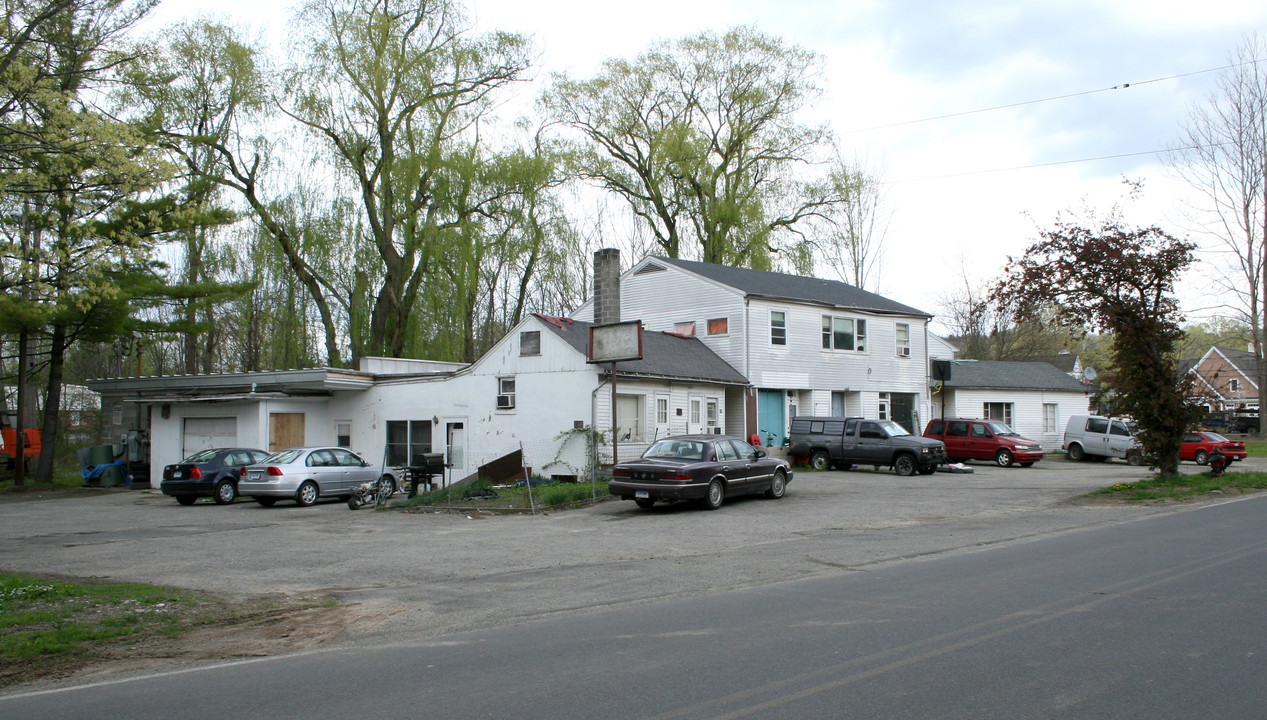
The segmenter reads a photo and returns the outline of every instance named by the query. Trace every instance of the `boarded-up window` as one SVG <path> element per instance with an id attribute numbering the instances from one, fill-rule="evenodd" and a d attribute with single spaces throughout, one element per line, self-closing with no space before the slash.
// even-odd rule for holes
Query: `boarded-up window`
<path id="1" fill-rule="evenodd" d="M 695 336 L 695 322 L 691 321 L 692 322 L 681 322 L 675 323 L 674 330 L 676 334 L 687 336 Z"/>
<path id="2" fill-rule="evenodd" d="M 303 413 L 270 413 L 269 420 L 269 452 L 275 452 L 281 450 L 305 445 L 305 426 Z"/>
<path id="3" fill-rule="evenodd" d="M 520 333 L 520 352 L 521 356 L 533 356 L 541 354 L 541 338 L 540 331 L 526 331 Z"/>
<path id="4" fill-rule="evenodd" d="M 728 334 L 728 319 L 726 318 L 708 319 L 707 326 L 709 335 Z"/>

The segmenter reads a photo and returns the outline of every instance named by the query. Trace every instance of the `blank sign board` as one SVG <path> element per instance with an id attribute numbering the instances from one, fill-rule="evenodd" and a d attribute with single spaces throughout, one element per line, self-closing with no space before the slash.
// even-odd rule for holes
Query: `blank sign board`
<path id="1" fill-rule="evenodd" d="M 590 355 L 589 362 L 596 363 L 642 359 L 642 327 L 641 320 L 590 327 Z"/>

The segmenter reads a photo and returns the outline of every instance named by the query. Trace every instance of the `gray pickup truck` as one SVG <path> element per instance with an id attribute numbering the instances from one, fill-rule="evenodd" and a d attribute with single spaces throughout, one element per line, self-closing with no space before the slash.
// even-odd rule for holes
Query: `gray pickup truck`
<path id="1" fill-rule="evenodd" d="M 807 457 L 813 469 L 824 470 L 833 466 L 843 469 L 856 465 L 888 466 L 901 476 L 933 473 L 938 465 L 946 462 L 945 446 L 943 442 L 910 434 L 907 430 L 893 421 L 868 419 L 855 417 L 828 417 L 800 416 L 792 420 L 789 450 L 793 457 Z"/>

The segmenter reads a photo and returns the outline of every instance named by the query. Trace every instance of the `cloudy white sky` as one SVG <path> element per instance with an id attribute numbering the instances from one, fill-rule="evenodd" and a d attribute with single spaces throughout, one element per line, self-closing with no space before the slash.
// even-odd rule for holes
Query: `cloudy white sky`
<path id="1" fill-rule="evenodd" d="M 539 78 L 554 70 L 588 78 L 607 57 L 634 57 L 655 40 L 748 24 L 821 54 L 825 94 L 819 108 L 848 152 L 884 166 L 890 219 L 878 292 L 936 315 L 943 297 L 964 287 L 964 274 L 977 283 L 996 277 L 1009 254 L 1020 254 L 1059 211 L 1089 205 L 1104 211 L 1124 196 L 1122 177 L 1144 181 L 1145 196 L 1127 210 L 1130 222 L 1158 226 L 1202 242 L 1180 210 L 1200 199 L 1169 172 L 1155 153 L 1176 144 L 1189 107 L 1212 94 L 1218 69 L 1248 33 L 1267 33 L 1267 3 L 1255 0 L 1065 0 L 1056 3 L 997 0 L 645 0 L 635 3 L 605 3 L 592 0 L 469 0 L 477 26 L 532 35 L 540 53 Z M 150 19 L 151 28 L 206 11 L 280 39 L 293 3 L 283 0 L 167 0 Z M 1207 281 L 1194 272 L 1181 289 L 1192 320 L 1218 312 Z M 1206 253 L 1202 262 L 1219 263 L 1217 253 Z M 525 86 L 520 91 L 530 98 L 536 89 Z"/>

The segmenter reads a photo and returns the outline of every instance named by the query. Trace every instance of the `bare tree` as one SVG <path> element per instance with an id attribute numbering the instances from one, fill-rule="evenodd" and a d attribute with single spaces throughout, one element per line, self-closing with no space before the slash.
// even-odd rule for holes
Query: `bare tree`
<path id="1" fill-rule="evenodd" d="M 827 214 L 824 230 L 816 243 L 829 266 L 833 268 L 843 280 L 859 288 L 877 291 L 886 233 L 891 213 L 885 206 L 882 181 L 883 170 L 870 168 L 861 160 L 849 164 L 838 158 L 834 163 L 828 178 L 831 195 L 839 200 Z"/>
<path id="2" fill-rule="evenodd" d="M 1258 366 L 1259 407 L 1267 407 L 1267 364 L 1263 350 L 1267 340 L 1267 276 L 1264 272 L 1267 256 L 1267 80 L 1267 44 L 1258 35 L 1250 35 L 1230 56 L 1230 67 L 1218 77 L 1217 92 L 1200 105 L 1194 106 L 1184 127 L 1180 146 L 1169 152 L 1169 162 L 1185 181 L 1203 193 L 1206 201 L 1201 220 L 1204 230 L 1226 249 L 1230 266 L 1228 273 L 1220 278 L 1221 285 L 1252 330 Z"/>

